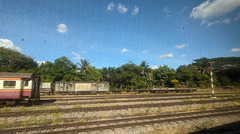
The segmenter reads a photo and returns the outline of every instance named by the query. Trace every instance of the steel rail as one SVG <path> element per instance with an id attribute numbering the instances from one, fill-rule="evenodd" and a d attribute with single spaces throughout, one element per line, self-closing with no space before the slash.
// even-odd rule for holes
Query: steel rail
<path id="1" fill-rule="evenodd" d="M 187 96 L 192 95 L 194 96 L 199 95 L 212 95 L 207 93 L 194 94 L 186 93 L 178 94 L 180 93 L 176 93 L 174 94 L 169 94 L 147 95 L 120 95 L 122 94 L 116 95 L 96 96 L 89 97 L 91 96 L 89 96 L 87 97 L 83 95 L 81 96 L 71 96 L 67 97 L 65 96 L 61 96 L 61 98 L 70 98 L 77 97 L 79 98 L 74 98 L 73 100 L 77 99 L 81 100 L 85 100 L 100 99 L 108 99 L 123 98 L 137 98 L 152 97 L 163 97 L 180 96 L 189 95 Z M 69 100 L 67 99 L 57 99 L 60 97 L 40 97 L 43 98 L 51 99 L 62 100 Z M 233 94 L 231 93 L 216 93 L 220 95 L 222 94 L 226 95 L 227 94 Z M 82 98 L 83 97 L 85 98 Z"/>
<path id="2" fill-rule="evenodd" d="M 83 132 L 87 132 L 99 130 L 113 129 L 118 128 L 122 128 L 131 126 L 131 127 L 140 125 L 142 126 L 152 124 L 159 124 L 169 122 L 167 123 L 172 122 L 183 121 L 195 119 L 206 118 L 214 117 L 219 116 L 231 115 L 236 114 L 240 114 L 240 113 L 238 110 L 237 112 L 221 113 L 213 114 L 209 115 L 205 115 L 189 117 L 183 117 L 171 119 L 161 120 L 150 121 L 144 122 L 129 123 L 118 125 L 120 124 L 114 125 L 104 126 L 89 128 L 76 129 L 72 130 L 67 130 L 52 132 L 42 133 L 45 134 L 65 134 L 70 133 L 68 134 Z"/>
<path id="3" fill-rule="evenodd" d="M 172 100 L 179 100 L 194 99 L 204 99 L 208 98 L 211 99 L 208 97 L 186 97 L 182 98 L 162 98 L 146 99 L 140 99 L 124 100 L 112 100 L 104 101 L 106 100 L 100 101 L 96 101 L 80 102 L 74 102 L 58 103 L 45 103 L 40 101 L 39 103 L 35 104 L 36 105 L 51 106 L 66 105 L 73 105 L 88 104 L 94 104 L 105 103 L 103 104 L 110 103 L 118 103 L 133 102 L 139 102 L 154 101 L 161 101 L 165 100 L 163 101 Z M 219 98 L 228 97 L 230 96 L 220 96 L 222 97 L 217 97 Z"/>
<path id="4" fill-rule="evenodd" d="M 63 134 L 70 133 L 68 134 L 83 132 L 87 132 L 99 130 L 113 129 L 118 128 L 122 128 L 131 126 L 131 127 L 140 125 L 141 126 L 152 124 L 159 124 L 161 123 L 183 121 L 190 120 L 194 119 L 207 118 L 215 116 L 222 116 L 226 115 L 239 114 L 239 111 L 235 112 L 225 113 L 220 113 L 216 114 L 206 115 L 190 117 L 183 117 L 171 119 L 161 120 L 151 121 L 143 122 L 129 123 L 118 125 L 120 124 L 115 125 L 103 126 L 90 128 L 86 128 L 70 130 L 59 131 L 53 132 L 48 132 L 43 134 Z"/>
<path id="5" fill-rule="evenodd" d="M 117 110 L 120 110 L 132 108 L 140 108 L 149 107 L 147 108 L 154 107 L 160 107 L 158 106 L 164 107 L 178 105 L 184 105 L 199 104 L 203 104 L 220 102 L 233 101 L 237 100 L 235 99 L 224 99 L 220 100 L 216 100 L 198 101 L 182 102 L 164 103 L 144 104 L 132 105 L 130 105 L 114 106 L 96 107 L 76 108 L 63 109 L 51 110 L 40 110 L 32 111 L 14 112 L 10 112 L 2 113 L 1 112 L 0 117 L 11 117 L 24 116 L 28 115 L 28 116 L 32 114 L 49 114 L 63 112 L 63 113 L 76 112 L 82 112 L 99 111 Z"/>
<path id="6" fill-rule="evenodd" d="M 209 114 L 212 116 L 213 116 L 217 114 L 226 114 L 226 113 L 223 112 L 228 112 L 227 114 L 232 113 L 236 114 L 237 113 L 240 114 L 240 111 L 238 111 L 236 112 L 236 110 L 240 110 L 240 107 L 229 107 L 219 108 L 216 110 L 212 110 L 196 112 L 179 113 L 171 114 L 165 114 L 154 116 L 148 116 L 140 117 L 128 118 L 112 120 L 95 121 L 78 123 L 74 123 L 57 125 L 43 126 L 37 127 L 33 127 L 23 128 L 13 129 L 1 130 L 0 133 L 12 133 L 23 132 L 36 131 L 40 132 L 43 130 L 51 130 L 50 134 L 51 133 L 59 133 L 59 131 L 58 132 L 54 132 L 53 130 L 58 128 L 62 128 L 75 127 L 84 126 L 97 125 L 114 123 L 125 122 L 136 121 L 141 120 L 160 119 L 169 118 L 169 117 L 173 118 L 180 117 L 181 119 L 183 118 L 179 116 L 199 116 L 200 113 L 200 116 L 200 117 L 204 117 L 207 115 L 201 115 L 202 114 Z M 105 126 L 102 127 L 84 128 L 83 129 L 62 131 L 60 133 L 64 133 L 77 132 L 87 132 L 90 130 L 92 131 L 104 128 Z M 135 125 L 135 123 L 131 124 L 127 123 L 127 126 Z M 112 127 L 116 128 L 117 126 L 115 125 L 110 125 L 112 129 Z M 164 119 L 167 120 L 175 120 L 173 119 Z M 153 122 L 151 121 L 147 121 L 147 125 L 149 122 Z M 141 123 L 145 124 L 145 121 Z M 122 126 L 122 124 L 118 125 L 118 126 Z M 107 129 L 109 126 L 105 128 Z M 162 121 L 161 119 L 160 123 Z M 235 112 L 231 112 L 232 111 L 233 111 Z"/>

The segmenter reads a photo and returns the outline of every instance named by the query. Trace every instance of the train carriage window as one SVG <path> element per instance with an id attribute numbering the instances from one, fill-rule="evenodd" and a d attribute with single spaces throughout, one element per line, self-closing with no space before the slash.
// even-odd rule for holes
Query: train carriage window
<path id="1" fill-rule="evenodd" d="M 26 88 L 29 84 L 29 80 L 24 80 L 24 85 Z"/>
<path id="2" fill-rule="evenodd" d="M 7 87 L 15 87 L 16 85 L 16 81 L 4 81 L 4 85 L 2 86 Z"/>

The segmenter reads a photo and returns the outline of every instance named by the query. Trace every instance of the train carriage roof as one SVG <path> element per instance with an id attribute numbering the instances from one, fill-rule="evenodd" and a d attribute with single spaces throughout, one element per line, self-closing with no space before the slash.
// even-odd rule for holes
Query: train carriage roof
<path id="1" fill-rule="evenodd" d="M 107 81 L 56 81 L 56 83 L 110 83 Z"/>
<path id="2" fill-rule="evenodd" d="M 0 72 L 0 78 L 32 78 L 36 75 L 33 73 L 19 73 L 5 72 Z"/>

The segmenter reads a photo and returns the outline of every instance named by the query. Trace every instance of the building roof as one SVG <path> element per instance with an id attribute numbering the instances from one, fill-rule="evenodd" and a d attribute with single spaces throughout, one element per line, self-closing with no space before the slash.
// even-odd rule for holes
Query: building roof
<path id="1" fill-rule="evenodd" d="M 34 74 L 35 73 L 19 73 L 5 72 L 0 72 L 0 78 L 32 78 Z"/>

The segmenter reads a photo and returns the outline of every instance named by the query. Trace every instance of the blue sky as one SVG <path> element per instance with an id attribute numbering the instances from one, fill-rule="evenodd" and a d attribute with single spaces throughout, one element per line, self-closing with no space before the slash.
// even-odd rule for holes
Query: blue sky
<path id="1" fill-rule="evenodd" d="M 221 57 L 240 56 L 240 0 L 156 0 L 66 0 L 0 0 L 0 46 L 11 48 L 31 57 L 36 61 L 47 61 L 54 62 L 55 59 L 65 56 L 75 63 L 80 62 L 80 59 L 88 59 L 92 65 L 98 68 L 107 67 L 117 67 L 130 61 L 137 64 L 146 61 L 151 67 L 163 65 L 163 64 L 175 69 L 181 65 L 186 65 L 192 63 L 194 59 L 205 57 L 210 58 Z"/>

